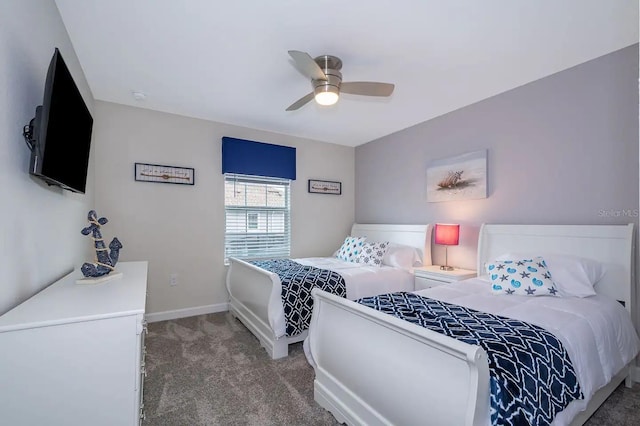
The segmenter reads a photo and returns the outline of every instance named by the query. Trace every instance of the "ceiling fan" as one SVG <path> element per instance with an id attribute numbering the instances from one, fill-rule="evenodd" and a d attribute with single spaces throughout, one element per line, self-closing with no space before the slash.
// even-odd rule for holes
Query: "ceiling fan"
<path id="1" fill-rule="evenodd" d="M 358 95 L 387 97 L 393 93 L 394 84 L 377 82 L 342 82 L 342 75 L 340 71 L 342 67 L 342 61 L 337 57 L 329 55 L 318 56 L 314 59 L 306 52 L 290 50 L 289 54 L 294 60 L 299 69 L 311 80 L 313 91 L 304 96 L 288 107 L 286 111 L 297 110 L 313 99 L 320 105 L 326 106 L 335 104 L 338 100 L 340 92 Z"/>

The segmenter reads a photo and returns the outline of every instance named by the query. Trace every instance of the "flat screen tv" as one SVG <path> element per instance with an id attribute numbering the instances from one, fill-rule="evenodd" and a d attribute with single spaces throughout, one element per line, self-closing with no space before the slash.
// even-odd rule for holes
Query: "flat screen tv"
<path id="1" fill-rule="evenodd" d="M 30 173 L 44 180 L 50 185 L 55 185 L 80 194 L 85 192 L 92 131 L 93 119 L 64 61 L 60 51 L 56 48 L 48 69 L 45 83 L 43 104 L 37 107 L 35 116 L 23 130 L 27 144 L 31 150 Z"/>

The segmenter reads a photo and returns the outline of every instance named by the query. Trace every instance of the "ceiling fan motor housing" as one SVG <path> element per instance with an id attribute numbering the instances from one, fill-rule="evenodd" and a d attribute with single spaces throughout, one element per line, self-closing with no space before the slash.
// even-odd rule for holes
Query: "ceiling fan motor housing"
<path id="1" fill-rule="evenodd" d="M 313 59 L 318 65 L 318 66 L 326 72 L 326 70 L 335 70 L 339 71 L 342 67 L 342 63 L 341 59 L 335 56 L 329 55 L 322 55 Z"/>
<path id="2" fill-rule="evenodd" d="M 339 71 L 342 67 L 342 61 L 337 57 L 329 55 L 323 55 L 315 58 L 314 60 L 326 75 L 327 79 L 325 80 L 320 79 L 316 80 L 312 80 L 315 95 L 321 92 L 332 92 L 338 94 L 340 89 L 340 85 L 342 81 L 342 73 Z"/>

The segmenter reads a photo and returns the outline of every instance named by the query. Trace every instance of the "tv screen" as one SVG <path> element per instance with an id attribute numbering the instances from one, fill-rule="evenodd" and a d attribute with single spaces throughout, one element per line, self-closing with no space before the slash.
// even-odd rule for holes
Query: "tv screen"
<path id="1" fill-rule="evenodd" d="M 43 179 L 50 185 L 57 185 L 72 192 L 85 193 L 92 131 L 93 119 L 64 61 L 60 51 L 56 48 L 48 69 L 45 85 L 43 105 L 36 107 L 36 115 L 29 125 L 31 138 L 28 142 L 32 151 L 30 169 L 30 173 Z"/>

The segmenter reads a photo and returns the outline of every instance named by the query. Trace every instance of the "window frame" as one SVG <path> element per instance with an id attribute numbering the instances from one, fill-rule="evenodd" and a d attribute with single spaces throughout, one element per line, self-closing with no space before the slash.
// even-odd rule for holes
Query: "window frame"
<path id="1" fill-rule="evenodd" d="M 246 228 L 247 232 L 251 230 L 258 230 L 259 228 L 259 216 L 260 216 L 258 212 L 248 211 L 246 211 Z"/>
<path id="2" fill-rule="evenodd" d="M 224 173 L 225 218 L 224 261 L 228 265 L 228 258 L 233 257 L 245 260 L 286 257 L 290 257 L 291 247 L 291 180 L 287 179 Z M 273 190 L 274 185 L 282 189 L 283 205 L 271 205 Z M 245 199 L 239 204 L 229 202 L 229 184 L 233 184 L 233 198 L 238 194 Z M 257 229 L 251 229 L 250 225 L 254 223 L 250 215 L 255 215 L 257 222 Z M 264 187 L 264 195 L 260 195 L 259 191 L 255 191 L 256 188 Z"/>

